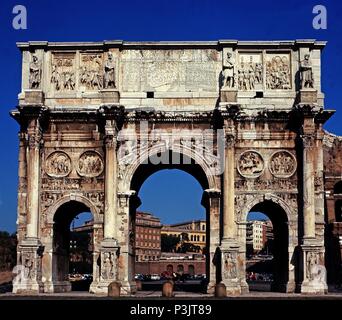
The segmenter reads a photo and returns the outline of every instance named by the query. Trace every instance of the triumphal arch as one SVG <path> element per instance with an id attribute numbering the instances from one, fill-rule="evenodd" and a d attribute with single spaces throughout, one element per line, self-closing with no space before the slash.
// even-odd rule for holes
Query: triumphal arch
<path id="1" fill-rule="evenodd" d="M 261 211 L 269 216 L 274 226 L 276 274 L 273 285 L 275 290 L 287 292 L 322 293 L 327 291 L 325 260 L 325 206 L 324 151 L 334 138 L 321 128 L 334 112 L 324 107 L 324 95 L 321 90 L 321 54 L 326 42 L 309 40 L 283 41 L 247 41 L 223 40 L 208 42 L 132 42 L 114 41 L 73 43 L 39 42 L 18 43 L 22 56 L 22 90 L 19 95 L 19 106 L 10 114 L 20 123 L 19 142 L 18 239 L 18 265 L 23 266 L 24 276 L 14 282 L 14 292 L 67 292 L 72 288 L 68 280 L 69 238 L 70 223 L 79 212 L 90 211 L 93 216 L 93 281 L 89 290 L 94 293 L 107 293 L 108 283 L 120 281 L 122 294 L 133 295 L 136 290 L 134 279 L 134 237 L 135 212 L 139 204 L 139 189 L 147 177 L 163 168 L 178 168 L 192 174 L 203 187 L 202 203 L 207 213 L 207 275 L 209 293 L 220 282 L 225 283 L 228 295 L 249 292 L 245 277 L 246 261 L 246 222 L 249 211 Z"/>

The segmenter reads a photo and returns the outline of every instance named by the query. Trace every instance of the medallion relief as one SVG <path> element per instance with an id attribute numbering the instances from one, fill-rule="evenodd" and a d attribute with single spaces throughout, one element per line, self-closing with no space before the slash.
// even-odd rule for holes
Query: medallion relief
<path id="1" fill-rule="evenodd" d="M 271 157 L 269 165 L 269 169 L 272 174 L 276 177 L 281 178 L 286 178 L 291 176 L 295 173 L 297 164 L 296 163 L 295 157 L 290 153 L 286 151 L 276 151 Z"/>
<path id="2" fill-rule="evenodd" d="M 45 171 L 49 176 L 54 177 L 64 177 L 68 176 L 72 169 L 72 166 L 70 157 L 64 152 L 60 151 L 56 151 L 56 152 L 51 153 L 47 158 L 45 166 Z"/>
<path id="3" fill-rule="evenodd" d="M 96 177 L 100 175 L 103 171 L 104 167 L 104 164 L 102 158 L 97 152 L 91 151 L 86 151 L 79 158 L 77 171 L 80 176 L 91 177 Z"/>
<path id="4" fill-rule="evenodd" d="M 264 161 L 262 157 L 258 152 L 254 151 L 247 151 L 243 153 L 242 153 L 238 162 L 238 164 L 237 168 L 240 174 L 245 177 L 250 178 L 255 178 L 261 175 L 264 169 Z"/>

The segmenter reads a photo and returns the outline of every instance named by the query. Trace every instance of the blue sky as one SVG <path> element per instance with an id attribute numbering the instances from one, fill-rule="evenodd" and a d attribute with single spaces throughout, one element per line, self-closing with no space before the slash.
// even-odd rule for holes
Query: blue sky
<path id="1" fill-rule="evenodd" d="M 342 99 L 341 81 L 342 69 L 341 59 L 342 43 L 341 33 L 342 29 L 342 1 L 309 0 L 301 1 L 290 0 L 284 1 L 257 1 L 245 2 L 222 0 L 150 0 L 102 1 L 74 0 L 70 1 L 24 0 L 0 0 L 0 35 L 1 43 L 0 56 L 1 84 L 0 107 L 0 132 L 2 140 L 2 150 L 0 158 L 0 230 L 15 231 L 16 211 L 18 125 L 8 115 L 9 110 L 17 105 L 17 95 L 20 90 L 20 53 L 14 44 L 18 41 L 38 40 L 59 41 L 99 41 L 113 39 L 144 41 L 145 40 L 207 40 L 228 39 L 251 40 L 284 40 L 310 38 L 329 41 L 323 56 L 322 76 L 323 90 L 326 95 L 326 108 L 338 110 L 336 115 L 327 123 L 326 129 L 342 136 L 342 111 L 339 103 Z M 192 202 L 200 198 L 199 188 L 193 180 L 184 179 L 177 174 L 169 174 L 166 180 L 163 172 L 150 179 L 142 189 L 143 209 L 159 212 L 162 218 L 173 216 L 177 221 L 186 214 L 189 218 L 203 211 L 201 206 Z M 328 13 L 328 30 L 315 30 L 312 26 L 312 8 L 318 4 L 326 6 Z M 13 7 L 18 4 L 25 5 L 28 13 L 28 30 L 16 30 L 12 29 Z M 148 195 L 151 191 L 156 192 L 159 199 L 154 202 Z M 187 198 L 177 198 L 179 194 L 183 195 L 187 191 Z M 162 192 L 167 192 L 167 203 Z M 179 204 L 179 210 L 175 209 L 175 204 Z M 150 183 L 159 187 L 149 187 Z"/>

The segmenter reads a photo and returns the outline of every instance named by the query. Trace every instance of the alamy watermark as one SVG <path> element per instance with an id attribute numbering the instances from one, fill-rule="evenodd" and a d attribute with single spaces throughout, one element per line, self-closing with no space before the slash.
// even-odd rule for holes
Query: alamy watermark
<path id="1" fill-rule="evenodd" d="M 27 28 L 27 10 L 25 6 L 23 5 L 16 5 L 15 7 L 14 5 L 12 12 L 14 15 L 12 22 L 12 27 L 16 30 L 26 30 Z"/>
<path id="2" fill-rule="evenodd" d="M 141 121 L 139 126 L 140 128 L 138 133 L 133 129 L 123 129 L 118 134 L 118 141 L 119 145 L 118 152 L 118 165 L 130 165 L 134 163 L 160 165 L 158 164 L 169 165 L 190 164 L 194 163 L 207 165 L 208 170 L 207 174 L 219 175 L 223 173 L 224 169 L 225 139 L 225 133 L 223 129 L 214 130 L 212 129 L 174 129 L 170 131 L 161 129 L 154 129 L 150 130 L 147 121 Z"/>
<path id="3" fill-rule="evenodd" d="M 317 5 L 313 7 L 312 13 L 315 14 L 314 19 L 313 17 L 312 25 L 314 29 L 319 30 L 321 29 L 326 30 L 327 28 L 327 10 L 325 6 L 323 5 Z"/>

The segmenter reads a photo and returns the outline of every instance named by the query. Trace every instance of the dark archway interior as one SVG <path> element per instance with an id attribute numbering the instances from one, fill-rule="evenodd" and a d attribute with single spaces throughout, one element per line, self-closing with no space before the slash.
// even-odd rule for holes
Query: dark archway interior
<path id="1" fill-rule="evenodd" d="M 274 236 L 273 245 L 273 260 L 271 266 L 272 271 L 273 275 L 273 282 L 271 287 L 271 291 L 285 292 L 286 288 L 286 285 L 288 281 L 288 267 L 289 263 L 288 242 L 289 233 L 288 228 L 288 223 L 287 216 L 284 210 L 277 204 L 269 200 L 266 200 L 254 206 L 249 212 L 260 212 L 266 215 L 270 220 L 273 226 L 273 232 Z"/>
<path id="2" fill-rule="evenodd" d="M 89 207 L 77 201 L 69 201 L 59 207 L 55 214 L 54 218 L 53 231 L 53 262 L 55 271 L 54 273 L 57 277 L 56 281 L 69 281 L 69 273 L 77 271 L 84 271 L 82 270 L 70 270 L 70 261 L 71 241 L 72 232 L 70 231 L 70 227 L 73 220 L 80 214 L 84 212 L 90 212 Z M 78 290 L 88 290 L 90 285 L 87 285 L 87 288 L 81 288 Z M 90 273 L 92 273 L 92 262 L 89 267 L 90 269 Z M 79 246 L 78 240 L 75 246 Z M 73 287 L 74 291 L 79 289 Z M 75 235 L 79 238 L 80 235 Z"/>
<path id="3" fill-rule="evenodd" d="M 336 222 L 342 222 L 342 196 L 340 200 L 335 201 L 335 216 Z"/>
<path id="4" fill-rule="evenodd" d="M 335 184 L 334 189 L 334 193 L 335 195 L 338 194 L 342 195 L 342 181 L 339 181 L 339 182 Z"/>
<path id="5" fill-rule="evenodd" d="M 335 207 L 335 216 L 336 222 L 342 222 L 342 181 L 337 182 L 334 187 Z"/>

